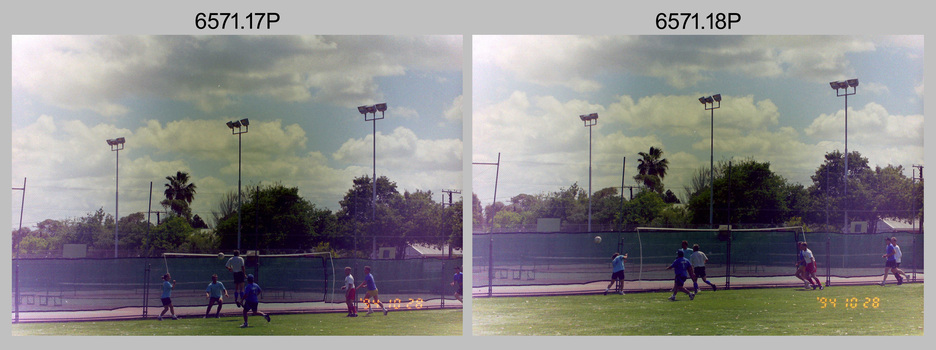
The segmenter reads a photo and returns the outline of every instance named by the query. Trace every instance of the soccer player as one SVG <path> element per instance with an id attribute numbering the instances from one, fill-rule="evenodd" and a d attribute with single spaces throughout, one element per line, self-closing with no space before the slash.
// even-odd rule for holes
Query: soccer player
<path id="1" fill-rule="evenodd" d="M 247 276 L 247 284 L 245 287 L 243 299 L 243 315 L 244 323 L 239 327 L 244 328 L 248 327 L 248 313 L 252 310 L 254 315 L 262 315 L 266 321 L 270 322 L 271 319 L 269 315 L 258 310 L 259 296 L 262 292 L 262 290 L 258 284 L 254 282 L 254 276 L 251 274 Z"/>
<path id="2" fill-rule="evenodd" d="M 887 243 L 885 253 L 882 257 L 886 259 L 884 275 L 880 286 L 885 286 L 888 272 L 893 273 L 898 282 L 898 286 L 902 284 L 902 278 L 898 272 L 896 257 L 896 250 L 890 238 L 885 238 L 885 242 Z"/>
<path id="3" fill-rule="evenodd" d="M 345 267 L 345 283 L 341 289 L 346 291 L 345 298 L 346 296 L 346 302 L 348 309 L 348 313 L 347 317 L 357 317 L 356 309 L 354 306 L 354 302 L 356 298 L 356 291 L 351 267 Z"/>
<path id="4" fill-rule="evenodd" d="M 806 263 L 804 253 L 802 250 L 802 246 L 804 242 L 799 241 L 796 243 L 797 255 L 797 259 L 795 263 L 796 271 L 794 275 L 799 279 L 803 281 L 804 285 L 804 289 L 810 289 L 810 281 L 807 280 L 806 273 Z"/>
<path id="5" fill-rule="evenodd" d="M 235 250 L 233 253 L 234 256 L 229 259 L 225 266 L 230 271 L 233 273 L 234 287 L 235 287 L 234 296 L 235 304 L 239 307 L 241 307 L 241 301 L 243 300 L 244 286 L 245 288 L 244 282 L 246 274 L 245 261 L 240 255 L 239 250 Z"/>
<path id="6" fill-rule="evenodd" d="M 814 291 L 817 287 L 821 290 L 824 289 L 820 281 L 816 276 L 817 268 L 816 261 L 813 254 L 809 248 L 807 242 L 801 242 L 800 247 L 805 265 L 803 271 L 803 275 L 805 279 L 810 285 L 810 286 Z M 815 284 L 812 283 L 814 280 Z"/>
<path id="7" fill-rule="evenodd" d="M 698 279 L 702 279 L 707 284 L 713 288 L 713 291 L 717 291 L 717 286 L 706 279 L 705 263 L 708 261 L 707 257 L 700 249 L 699 244 L 694 244 L 692 249 L 693 253 L 689 256 L 689 260 L 694 272 L 693 279 L 694 292 L 698 294 Z"/>
<path id="8" fill-rule="evenodd" d="M 388 314 L 388 310 L 380 301 L 378 297 L 378 292 L 377 287 L 372 274 L 371 273 L 371 266 L 364 266 L 364 272 L 365 276 L 364 281 L 356 288 L 363 288 L 366 284 L 367 290 L 364 299 L 365 301 L 369 301 L 367 307 L 368 305 L 368 310 L 366 316 L 372 314 L 371 305 L 374 300 L 380 306 L 385 316 Z"/>
<path id="9" fill-rule="evenodd" d="M 684 287 L 684 284 L 687 279 L 695 275 L 691 267 L 691 263 L 685 258 L 682 250 L 677 250 L 677 258 L 666 270 L 674 269 L 675 276 L 674 285 L 672 292 L 672 296 L 668 299 L 676 302 L 676 295 L 679 290 L 689 295 L 690 300 L 694 300 L 695 293 L 693 293 Z"/>
<path id="10" fill-rule="evenodd" d="M 615 293 L 623 295 L 623 281 L 625 277 L 624 272 L 624 264 L 627 258 L 627 254 L 621 255 L 618 253 L 614 253 L 612 256 L 612 270 L 611 281 L 604 292 L 604 296 L 610 291 L 610 287 L 616 283 L 617 283 L 616 289 Z"/>
<path id="11" fill-rule="evenodd" d="M 216 318 L 220 318 L 220 314 L 223 304 L 222 291 L 224 297 L 228 297 L 229 295 L 223 283 L 219 282 L 217 274 L 211 275 L 212 281 L 206 288 L 206 296 L 209 300 L 209 301 L 204 318 L 208 318 L 213 305 L 217 302 Z"/>
<path id="12" fill-rule="evenodd" d="M 680 251 L 682 251 L 685 258 L 688 260 L 691 256 L 693 254 L 693 250 L 689 249 L 689 244 L 687 241 L 683 240 L 681 243 L 681 247 Z"/>
<path id="13" fill-rule="evenodd" d="M 899 274 L 903 275 L 903 276 L 906 280 L 908 277 L 902 269 L 900 269 L 901 262 L 902 258 L 902 253 L 898 244 L 897 245 L 897 241 L 896 237 L 891 237 L 891 242 L 893 245 L 895 249 L 895 257 L 897 269 L 896 269 Z"/>
<path id="14" fill-rule="evenodd" d="M 157 320 L 161 321 L 163 316 L 166 312 L 170 312 L 172 320 L 176 320 L 178 319 L 174 312 L 174 308 L 171 301 L 171 292 L 175 285 L 177 281 L 171 279 L 170 274 L 166 273 L 162 278 L 164 281 L 162 287 L 161 301 L 164 309 L 160 314 L 157 319 Z"/>
<path id="15" fill-rule="evenodd" d="M 453 282 L 450 284 L 455 287 L 455 291 L 454 295 L 457 300 L 463 303 L 462 292 L 463 294 L 463 274 L 460 267 L 456 265 L 455 269 L 455 273 L 453 276 Z"/>

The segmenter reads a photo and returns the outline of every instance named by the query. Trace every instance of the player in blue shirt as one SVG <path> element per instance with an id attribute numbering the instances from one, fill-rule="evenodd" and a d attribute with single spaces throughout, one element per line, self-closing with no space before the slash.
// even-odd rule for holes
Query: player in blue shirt
<path id="1" fill-rule="evenodd" d="M 460 267 L 456 265 L 455 269 L 455 273 L 453 277 L 453 282 L 450 284 L 455 287 L 455 291 L 454 295 L 457 300 L 463 303 L 463 297 L 462 299 L 463 289 L 463 274 Z"/>
<path id="2" fill-rule="evenodd" d="M 164 308 L 158 317 L 157 320 L 161 321 L 163 316 L 166 312 L 170 312 L 172 320 L 178 319 L 174 312 L 174 308 L 171 301 L 171 292 L 175 285 L 177 281 L 171 279 L 170 274 L 166 273 L 162 278 L 164 281 L 162 287 L 161 302 Z"/>
<path id="3" fill-rule="evenodd" d="M 379 300 L 377 287 L 375 283 L 373 275 L 371 273 L 371 266 L 364 266 L 364 272 L 365 276 L 364 281 L 356 288 L 363 288 L 366 284 L 367 291 L 363 299 L 367 302 L 368 311 L 367 311 L 366 315 L 369 315 L 374 312 L 371 309 L 371 305 L 375 302 L 380 306 L 385 316 L 389 313 L 387 309 Z"/>
<path id="4" fill-rule="evenodd" d="M 692 267 L 689 261 L 685 258 L 682 250 L 677 250 L 677 258 L 666 270 L 674 269 L 675 275 L 674 286 L 672 292 L 672 296 L 668 299 L 676 302 L 676 295 L 679 290 L 689 295 L 690 300 L 694 299 L 695 294 L 686 289 L 684 286 L 685 281 L 694 275 Z"/>
<path id="5" fill-rule="evenodd" d="M 270 320 L 270 316 L 258 310 L 259 296 L 262 292 L 260 286 L 254 282 L 254 276 L 250 274 L 246 276 L 247 283 L 244 290 L 243 303 L 243 315 L 244 323 L 239 327 L 244 328 L 248 327 L 248 312 L 252 310 L 254 315 L 260 315 L 264 317 L 268 323 Z"/>
<path id="6" fill-rule="evenodd" d="M 220 314 L 223 304 L 222 293 L 225 298 L 229 296 L 224 284 L 218 281 L 218 276 L 215 274 L 211 276 L 212 282 L 206 287 L 206 297 L 209 298 L 209 303 L 204 318 L 208 318 L 213 305 L 217 302 L 216 318 L 220 318 Z"/>
<path id="7" fill-rule="evenodd" d="M 882 257 L 886 259 L 884 276 L 880 286 L 884 286 L 887 278 L 888 272 L 893 273 L 898 282 L 898 286 L 902 284 L 902 277 L 897 273 L 897 269 L 896 250 L 889 237 L 884 239 L 887 244 L 885 253 Z"/>
<path id="8" fill-rule="evenodd" d="M 610 291 L 610 287 L 616 283 L 617 283 L 615 293 L 623 295 L 623 281 L 625 277 L 624 272 L 624 264 L 627 258 L 627 254 L 621 255 L 618 253 L 614 253 L 612 256 L 612 272 L 611 281 L 604 292 L 604 296 Z"/>

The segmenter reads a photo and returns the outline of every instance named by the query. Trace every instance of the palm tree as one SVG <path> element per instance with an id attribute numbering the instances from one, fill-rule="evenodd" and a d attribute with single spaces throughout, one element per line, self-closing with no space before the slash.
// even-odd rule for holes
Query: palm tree
<path id="1" fill-rule="evenodd" d="M 178 171 L 175 176 L 167 176 L 166 179 L 170 182 L 164 185 L 166 188 L 164 192 L 166 199 L 160 203 L 165 207 L 167 207 L 180 216 L 188 218 L 190 213 L 189 205 L 193 200 L 196 193 L 196 186 L 189 183 L 189 173 Z"/>
<path id="2" fill-rule="evenodd" d="M 648 188 L 662 194 L 663 189 L 662 180 L 665 176 L 668 169 L 668 159 L 662 158 L 663 152 L 661 148 L 650 147 L 649 152 L 639 152 L 640 157 L 638 168 L 639 174 L 635 176 L 635 180 L 639 181 Z"/>

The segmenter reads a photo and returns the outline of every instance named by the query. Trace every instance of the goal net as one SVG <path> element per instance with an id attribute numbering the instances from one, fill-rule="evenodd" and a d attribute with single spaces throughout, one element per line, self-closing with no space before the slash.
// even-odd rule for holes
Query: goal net
<path id="1" fill-rule="evenodd" d="M 252 274 L 262 290 L 261 302 L 299 303 L 306 302 L 336 302 L 337 277 L 333 259 L 329 252 L 314 253 L 257 255 L 252 252 L 240 255 L 245 261 L 247 274 Z M 229 295 L 233 297 L 235 287 L 232 274 L 225 266 L 232 255 L 204 254 L 180 253 L 164 253 L 162 266 L 153 265 L 151 276 L 156 290 L 160 290 L 163 274 L 170 273 L 172 279 L 178 281 L 172 292 L 173 305 L 178 306 L 204 305 L 204 290 L 211 281 L 211 276 L 216 274 L 227 290 Z M 151 294 L 158 306 L 159 291 Z"/>

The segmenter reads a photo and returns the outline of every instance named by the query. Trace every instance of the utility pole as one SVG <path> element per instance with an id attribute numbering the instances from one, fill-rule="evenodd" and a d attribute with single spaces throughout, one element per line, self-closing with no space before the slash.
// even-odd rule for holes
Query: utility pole
<path id="1" fill-rule="evenodd" d="M 913 168 L 919 168 L 919 179 L 922 185 L 923 181 L 923 165 L 912 165 Z M 916 200 L 916 192 L 914 188 L 914 211 L 913 215 L 914 219 L 913 221 L 915 227 L 915 219 L 917 215 L 915 206 Z M 923 232 L 923 216 L 919 216 L 920 226 L 919 231 L 921 235 Z"/>

